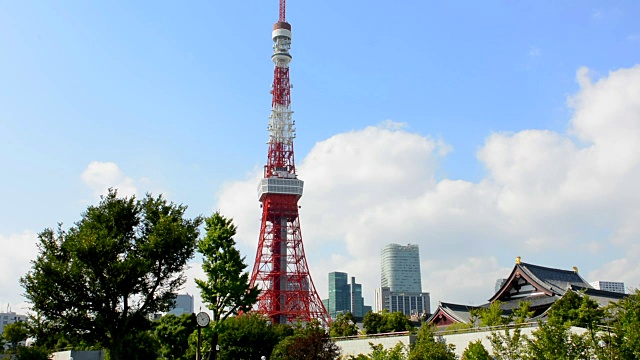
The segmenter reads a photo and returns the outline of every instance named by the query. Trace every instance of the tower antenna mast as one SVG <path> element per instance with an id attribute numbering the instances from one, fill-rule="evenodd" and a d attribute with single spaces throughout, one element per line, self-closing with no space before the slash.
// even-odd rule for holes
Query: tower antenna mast
<path id="1" fill-rule="evenodd" d="M 279 22 L 286 22 L 286 0 L 280 0 L 279 3 Z"/>
<path id="2" fill-rule="evenodd" d="M 302 196 L 304 182 L 297 177 L 294 158 L 295 122 L 292 117 L 289 74 L 289 65 L 292 59 L 289 52 L 291 44 L 291 26 L 286 20 L 286 0 L 279 0 L 279 21 L 273 25 L 272 38 L 274 42 L 272 58 L 274 65 L 274 78 L 271 92 L 272 98 L 268 129 L 269 134 L 267 163 L 264 168 L 264 174 L 258 186 L 258 195 L 262 210 L 262 217 L 257 251 L 250 282 L 251 287 L 257 287 L 261 290 L 256 309 L 270 318 L 272 323 L 284 323 L 309 322 L 315 319 L 327 327 L 331 320 L 316 290 L 310 274 L 303 246 L 298 210 L 298 201 Z"/>

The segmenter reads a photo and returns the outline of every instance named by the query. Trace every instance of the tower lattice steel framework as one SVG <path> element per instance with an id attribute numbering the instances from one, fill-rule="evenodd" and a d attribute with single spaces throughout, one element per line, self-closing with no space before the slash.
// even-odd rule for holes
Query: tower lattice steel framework
<path id="1" fill-rule="evenodd" d="M 273 25 L 272 38 L 274 42 L 272 59 L 275 65 L 272 89 L 272 105 L 269 124 L 268 158 L 264 170 L 264 175 L 258 186 L 259 200 L 262 204 L 262 216 L 258 247 L 251 278 L 251 287 L 260 287 L 261 291 L 256 309 L 270 318 L 273 323 L 292 323 L 298 321 L 307 322 L 316 319 L 326 326 L 331 320 L 316 290 L 310 274 L 304 251 L 298 213 L 298 203 L 303 191 L 303 181 L 297 178 L 294 159 L 295 122 L 292 118 L 289 73 L 289 64 L 292 58 L 289 52 L 291 43 L 291 25 L 286 22 L 286 7 L 285 0 L 280 0 L 279 21 Z"/>

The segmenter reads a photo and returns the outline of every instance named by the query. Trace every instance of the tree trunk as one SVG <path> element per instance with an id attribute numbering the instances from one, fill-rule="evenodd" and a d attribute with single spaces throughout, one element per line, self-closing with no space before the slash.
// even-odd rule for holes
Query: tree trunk
<path id="1" fill-rule="evenodd" d="M 120 360 L 120 357 L 122 350 L 123 339 L 119 336 L 116 336 L 116 337 L 112 339 L 111 345 L 109 349 L 109 356 L 110 360 Z"/>
<path id="2" fill-rule="evenodd" d="M 211 352 L 209 353 L 213 352 L 213 360 L 218 360 L 218 355 L 219 355 L 217 350 L 218 342 L 218 334 L 216 330 L 213 335 L 211 347 Z"/>

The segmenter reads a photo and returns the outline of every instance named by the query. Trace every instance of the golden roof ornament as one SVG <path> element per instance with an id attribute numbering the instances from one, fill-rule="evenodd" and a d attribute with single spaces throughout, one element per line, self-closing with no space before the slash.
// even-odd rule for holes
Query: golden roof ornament
<path id="1" fill-rule="evenodd" d="M 522 264 L 521 263 L 521 256 L 517 256 L 516 259 L 516 265 Z"/>

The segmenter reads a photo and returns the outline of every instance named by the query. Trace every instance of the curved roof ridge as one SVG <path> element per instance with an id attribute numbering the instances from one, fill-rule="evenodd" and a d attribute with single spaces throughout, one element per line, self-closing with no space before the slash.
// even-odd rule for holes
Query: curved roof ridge
<path id="1" fill-rule="evenodd" d="M 539 284 L 549 290 L 561 295 L 565 293 L 569 287 L 575 285 L 587 288 L 593 288 L 585 279 L 580 276 L 576 270 L 568 270 L 548 267 L 526 263 L 522 263 L 518 266 Z"/>

